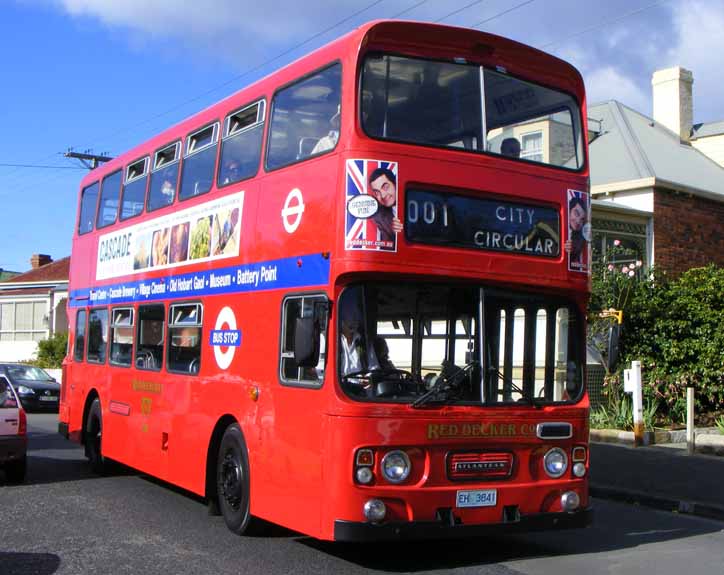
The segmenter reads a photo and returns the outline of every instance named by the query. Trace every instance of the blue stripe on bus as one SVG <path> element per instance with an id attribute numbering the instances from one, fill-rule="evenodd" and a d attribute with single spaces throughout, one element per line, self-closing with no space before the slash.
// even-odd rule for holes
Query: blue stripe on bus
<path id="1" fill-rule="evenodd" d="M 280 289 L 304 288 L 329 284 L 330 260 L 319 255 L 297 256 L 264 262 L 222 268 L 107 285 L 91 289 L 87 288 L 74 290 L 70 294 L 70 307 L 83 307 L 91 305 L 119 304 L 229 294 Z"/>

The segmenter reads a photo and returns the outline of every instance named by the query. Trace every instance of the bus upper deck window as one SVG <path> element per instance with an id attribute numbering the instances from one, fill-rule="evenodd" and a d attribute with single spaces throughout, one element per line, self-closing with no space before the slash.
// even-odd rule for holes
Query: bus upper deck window
<path id="1" fill-rule="evenodd" d="M 127 219 L 142 213 L 144 206 L 148 170 L 149 158 L 147 157 L 130 164 L 126 169 L 125 182 L 122 195 L 121 216 L 121 220 Z"/>
<path id="2" fill-rule="evenodd" d="M 178 177 L 181 143 L 177 142 L 156 152 L 154 158 L 154 162 L 149 189 L 147 208 L 149 212 L 172 204 L 175 198 Z"/>
<path id="3" fill-rule="evenodd" d="M 226 119 L 224 125 L 224 134 L 222 142 L 221 157 L 217 185 L 221 186 L 231 184 L 253 176 L 257 173 L 260 158 L 265 114 L 265 101 L 261 100 L 230 115 Z"/>
<path id="4" fill-rule="evenodd" d="M 96 182 L 86 187 L 81 191 L 81 197 L 80 212 L 78 226 L 78 231 L 81 235 L 92 231 L 96 213 L 97 199 L 98 201 L 99 184 Z"/>
<path id="5" fill-rule="evenodd" d="M 182 171 L 179 199 L 185 199 L 207 193 L 211 188 L 214 174 L 219 127 L 219 123 L 215 123 L 189 135 L 186 140 L 186 146 Z"/>
<path id="6" fill-rule="evenodd" d="M 119 203 L 120 189 L 122 178 L 122 171 L 119 170 L 103 178 L 101 187 L 100 198 L 96 223 L 97 228 L 105 227 L 116 222 Z"/>
<path id="7" fill-rule="evenodd" d="M 273 100 L 271 116 L 271 129 L 267 150 L 266 165 L 268 169 L 275 169 L 333 150 L 339 136 L 340 124 L 341 64 L 335 64 L 277 92 Z"/>

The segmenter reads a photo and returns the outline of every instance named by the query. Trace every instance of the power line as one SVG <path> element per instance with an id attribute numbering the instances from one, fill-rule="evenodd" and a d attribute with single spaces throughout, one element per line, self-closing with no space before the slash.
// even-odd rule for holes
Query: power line
<path id="1" fill-rule="evenodd" d="M 145 125 L 155 120 L 174 112 L 211 94 L 261 69 L 267 65 L 289 54 L 353 18 L 379 4 L 385 0 L 376 0 L 363 8 L 346 17 L 334 24 L 318 32 L 267 60 L 224 82 L 178 104 L 167 110 L 159 113 L 131 127 L 122 129 L 108 136 L 108 138 L 112 138 L 116 136 Z M 403 13 L 413 8 L 428 0 L 424 0 L 408 10 L 403 11 Z"/>
<path id="2" fill-rule="evenodd" d="M 476 28 L 481 25 L 503 16 L 511 12 L 531 3 L 536 0 L 527 0 L 496 14 L 488 18 L 476 23 L 471 26 L 471 28 Z"/>
<path id="3" fill-rule="evenodd" d="M 631 11 L 622 15 L 599 23 L 595 25 L 579 31 L 562 39 L 549 42 L 539 47 L 539 49 L 544 50 L 552 46 L 587 33 L 607 25 L 618 22 L 624 19 L 658 6 L 671 0 L 660 0 L 648 5 Z"/>
<path id="4" fill-rule="evenodd" d="M 463 11 L 477 4 L 481 3 L 486 0 L 477 0 L 470 3 L 460 8 L 453 11 L 442 17 L 435 20 L 434 22 L 437 23 Z"/>
<path id="5" fill-rule="evenodd" d="M 58 166 L 38 164 L 27 164 L 5 163 L 0 163 L 0 167 L 24 168 L 39 169 L 51 169 L 62 170 L 66 169 L 75 170 L 82 170 L 86 168 L 75 166 Z"/>

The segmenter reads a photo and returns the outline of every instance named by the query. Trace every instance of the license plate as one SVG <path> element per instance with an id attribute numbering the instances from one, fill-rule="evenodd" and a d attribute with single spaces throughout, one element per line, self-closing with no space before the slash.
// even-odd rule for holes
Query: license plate
<path id="1" fill-rule="evenodd" d="M 497 490 L 493 489 L 489 490 L 463 490 L 457 491 L 457 507 L 479 507 L 496 506 L 497 502 Z"/>
<path id="2" fill-rule="evenodd" d="M 55 402 L 57 401 L 57 397 L 53 396 L 42 396 L 38 399 L 40 399 L 40 401 L 50 401 Z"/>

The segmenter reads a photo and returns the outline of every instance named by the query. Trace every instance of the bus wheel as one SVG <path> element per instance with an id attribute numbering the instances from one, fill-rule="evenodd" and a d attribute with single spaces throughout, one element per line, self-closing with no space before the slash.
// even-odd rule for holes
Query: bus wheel
<path id="1" fill-rule="evenodd" d="M 249 469 L 247 452 L 242 432 L 237 424 L 232 424 L 225 431 L 221 440 L 216 465 L 216 484 L 219 509 L 229 530 L 240 535 L 249 531 L 251 517 L 249 511 Z"/>
<path id="2" fill-rule="evenodd" d="M 90 407 L 86 421 L 84 432 L 85 453 L 90 463 L 91 468 L 93 472 L 100 475 L 105 475 L 108 471 L 108 463 L 101 450 L 102 442 L 102 418 L 100 400 L 96 397 Z"/>

